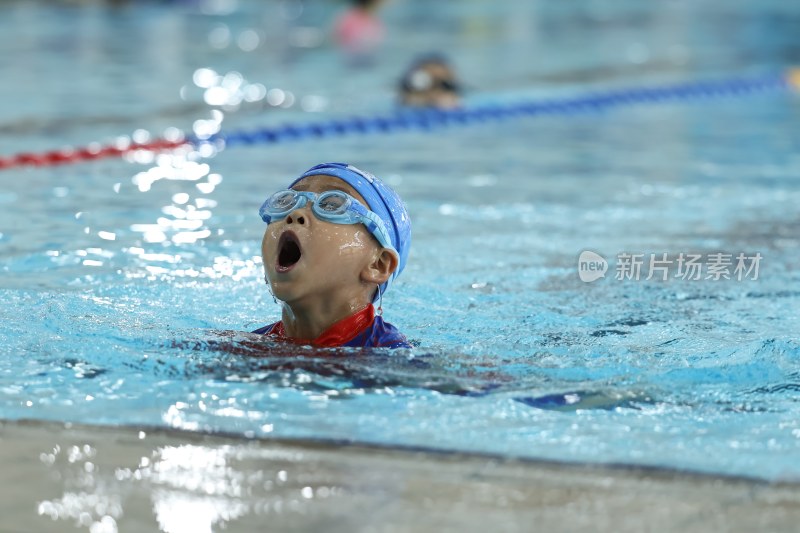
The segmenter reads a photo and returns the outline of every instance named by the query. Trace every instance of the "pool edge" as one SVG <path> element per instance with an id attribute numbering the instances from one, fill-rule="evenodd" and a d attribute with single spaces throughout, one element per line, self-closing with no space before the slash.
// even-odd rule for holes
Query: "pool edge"
<path id="1" fill-rule="evenodd" d="M 109 516 L 122 531 L 179 531 L 168 525 L 216 508 L 208 528 L 250 532 L 268 518 L 278 530 L 381 531 L 417 531 L 468 530 L 528 531 L 532 525 L 572 531 L 750 531 L 754 530 L 793 531 L 800 520 L 800 484 L 624 465 L 576 464 L 444 451 L 313 440 L 253 439 L 164 428 L 98 426 L 24 420 L 0 422 L 0 458 L 3 485 L 16 487 L 11 496 L 0 501 L 1 531 L 62 531 L 71 524 L 81 531 Z"/>

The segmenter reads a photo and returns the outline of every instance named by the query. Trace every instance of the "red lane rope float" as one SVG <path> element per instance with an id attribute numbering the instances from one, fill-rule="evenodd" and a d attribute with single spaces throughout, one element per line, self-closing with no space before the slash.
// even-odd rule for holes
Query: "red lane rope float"
<path id="1" fill-rule="evenodd" d="M 164 139 L 157 139 L 152 141 L 143 143 L 132 142 L 124 146 L 94 144 L 80 148 L 68 148 L 40 153 L 27 152 L 19 153 L 10 157 L 0 157 L 0 170 L 23 166 L 50 166 L 117 157 L 121 157 L 126 154 L 141 150 L 146 151 L 169 151 L 190 144 L 187 140 L 172 141 Z"/>

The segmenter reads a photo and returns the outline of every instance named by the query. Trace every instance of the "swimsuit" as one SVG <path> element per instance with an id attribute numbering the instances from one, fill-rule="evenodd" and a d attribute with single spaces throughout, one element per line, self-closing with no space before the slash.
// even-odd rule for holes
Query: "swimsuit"
<path id="1" fill-rule="evenodd" d="M 323 332 L 320 336 L 313 340 L 295 339 L 287 337 L 282 321 L 277 322 L 257 329 L 253 333 L 266 335 L 276 339 L 289 341 L 300 344 L 309 344 L 320 347 L 373 347 L 408 348 L 412 347 L 406 338 L 397 328 L 383 320 L 381 316 L 375 316 L 374 307 L 370 304 L 362 310 L 335 323 Z"/>

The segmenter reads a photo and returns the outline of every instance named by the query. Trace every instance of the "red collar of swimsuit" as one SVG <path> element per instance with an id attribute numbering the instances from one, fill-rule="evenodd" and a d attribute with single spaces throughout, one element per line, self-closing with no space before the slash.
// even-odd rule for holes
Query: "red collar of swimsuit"
<path id="1" fill-rule="evenodd" d="M 337 347 L 342 346 L 354 338 L 365 329 L 371 326 L 374 320 L 374 308 L 371 303 L 363 309 L 343 319 L 336 322 L 324 331 L 315 339 L 311 340 L 291 338 L 287 337 L 282 320 L 278 322 L 270 332 L 270 336 L 300 344 L 308 344 L 320 347 Z"/>

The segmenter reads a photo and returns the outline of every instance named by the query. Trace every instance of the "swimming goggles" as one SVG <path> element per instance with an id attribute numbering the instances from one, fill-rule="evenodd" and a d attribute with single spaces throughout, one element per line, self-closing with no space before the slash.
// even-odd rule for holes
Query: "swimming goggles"
<path id="1" fill-rule="evenodd" d="M 276 192 L 264 202 L 259 210 L 259 214 L 264 222 L 268 224 L 285 217 L 294 210 L 302 208 L 311 200 L 311 209 L 315 216 L 321 220 L 339 224 L 353 224 L 362 223 L 383 247 L 396 251 L 392 243 L 387 229 L 382 219 L 375 213 L 367 209 L 356 199 L 344 192 L 336 190 L 328 191 L 318 194 L 312 192 L 287 189 Z"/>
<path id="2" fill-rule="evenodd" d="M 448 92 L 460 93 L 460 85 L 454 80 L 436 78 L 424 70 L 420 69 L 413 72 L 403 80 L 402 85 L 404 90 L 411 92 L 419 92 L 437 89 Z"/>

